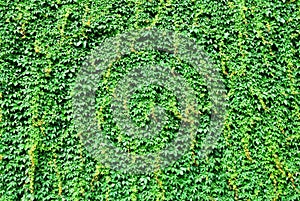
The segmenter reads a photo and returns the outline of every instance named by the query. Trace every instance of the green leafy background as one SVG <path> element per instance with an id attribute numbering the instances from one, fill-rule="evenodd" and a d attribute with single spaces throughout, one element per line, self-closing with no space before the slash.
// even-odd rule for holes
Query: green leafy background
<path id="1" fill-rule="evenodd" d="M 300 1 L 295 0 L 263 1 L 259 0 L 251 1 L 242 0 L 230 1 L 219 0 L 183 1 L 168 0 L 164 1 L 141 1 L 113 0 L 107 1 L 67 0 L 47 1 L 43 0 L 9 1 L 0 0 L 0 141 L 0 200 L 260 200 L 300 200 L 300 113 L 299 108 L 300 90 Z M 209 119 L 209 98 L 202 78 L 196 75 L 187 64 L 178 64 L 171 55 L 155 52 L 150 52 L 140 55 L 133 54 L 123 58 L 114 65 L 116 74 L 105 85 L 114 86 L 118 77 L 123 72 L 119 70 L 154 57 L 158 60 L 164 60 L 168 66 L 175 66 L 177 70 L 197 92 L 202 122 L 190 151 L 169 167 L 142 175 L 125 174 L 99 164 L 86 150 L 73 126 L 71 92 L 76 76 L 86 56 L 106 38 L 128 31 L 147 27 L 153 27 L 175 31 L 195 39 L 205 50 L 224 79 L 229 103 L 223 130 L 216 148 L 205 158 L 198 158 L 202 138 L 207 134 Z M 103 102 L 110 89 L 99 82 L 97 108 L 105 118 L 98 115 L 99 120 L 103 120 L 108 135 L 118 146 L 138 152 L 155 149 L 149 145 L 141 148 L 139 142 L 133 142 L 129 139 L 120 140 L 110 131 L 114 128 L 110 120 L 109 103 Z M 149 108 L 143 102 L 150 98 L 145 95 L 154 96 L 153 101 L 170 101 L 172 95 L 167 92 L 160 98 L 156 98 L 152 89 L 145 90 L 133 98 L 136 104 L 132 104 L 133 119 L 139 120 L 145 118 L 141 114 L 149 112 Z M 176 133 L 175 128 L 161 137 L 172 138 Z M 171 127 L 177 122 L 175 116 L 170 123 Z M 138 102 L 143 103 L 144 107 L 138 107 Z M 158 137 L 152 143 L 161 142 Z"/>

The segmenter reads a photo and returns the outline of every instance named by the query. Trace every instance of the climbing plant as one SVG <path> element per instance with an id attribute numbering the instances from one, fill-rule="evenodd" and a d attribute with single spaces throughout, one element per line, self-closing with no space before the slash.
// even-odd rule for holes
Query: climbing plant
<path id="1" fill-rule="evenodd" d="M 244 0 L 183 0 L 110 0 L 66 0 L 46 1 L 42 0 L 6 1 L 0 0 L 0 184 L 0 200 L 184 200 L 300 200 L 300 28 L 300 1 Z M 106 39 L 125 32 L 145 28 L 167 29 L 195 40 L 203 49 L 224 81 L 228 103 L 223 128 L 216 147 L 205 157 L 200 158 L 201 143 L 209 131 L 210 113 L 210 100 L 205 81 L 189 64 L 179 60 L 176 55 L 158 51 L 132 52 L 113 63 L 108 78 L 99 80 L 95 107 L 98 124 L 107 137 L 115 146 L 133 153 L 154 152 L 162 148 L 176 136 L 179 121 L 175 95 L 166 89 L 155 86 L 147 86 L 136 91 L 127 105 L 135 125 L 147 124 L 154 104 L 161 104 L 169 114 L 164 131 L 150 139 L 133 140 L 115 125 L 110 107 L 112 92 L 123 75 L 135 66 L 142 64 L 159 63 L 181 75 L 196 93 L 200 123 L 189 151 L 169 166 L 142 174 L 123 173 L 97 161 L 84 146 L 72 117 L 72 90 L 78 74 L 87 56 Z"/>

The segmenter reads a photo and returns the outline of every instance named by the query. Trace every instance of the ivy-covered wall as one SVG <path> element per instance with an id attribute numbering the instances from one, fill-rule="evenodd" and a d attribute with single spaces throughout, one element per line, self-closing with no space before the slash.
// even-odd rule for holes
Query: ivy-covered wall
<path id="1" fill-rule="evenodd" d="M 300 0 L 269 0 L 198 0 L 147 0 L 92 0 L 62 0 L 50 1 L 42 0 L 8 1 L 0 0 L 0 189 L 0 200 L 189 200 L 300 200 L 300 27 Z M 176 66 L 175 70 L 184 77 L 197 93 L 202 122 L 196 133 L 195 142 L 188 153 L 167 168 L 158 168 L 154 171 L 139 175 L 123 173 L 98 163 L 85 148 L 76 130 L 72 116 L 72 88 L 80 68 L 92 49 L 101 44 L 106 38 L 113 37 L 126 31 L 135 30 L 148 27 L 171 30 L 195 39 L 204 49 L 224 80 L 227 93 L 228 106 L 223 129 L 215 149 L 207 156 L 203 158 L 198 157 L 203 137 L 207 134 L 210 117 L 208 96 L 202 77 L 196 75 L 188 64 L 178 63 L 177 59 L 165 53 L 155 52 L 133 53 L 121 59 L 113 65 L 111 79 L 105 82 L 100 80 L 97 98 L 98 121 L 103 121 L 102 126 L 108 137 L 119 147 L 135 152 L 154 151 L 164 144 L 160 140 L 174 137 L 176 130 L 172 130 L 153 139 L 141 148 L 139 143 L 122 134 L 115 135 L 108 98 L 109 90 L 123 73 L 119 69 L 125 69 L 140 63 L 165 61 L 167 67 Z M 162 103 L 175 99 L 172 93 L 143 89 L 133 97 L 133 104 L 128 106 L 133 110 L 132 118 L 142 123 L 149 108 L 146 101 L 150 99 Z M 173 117 L 170 124 L 178 121 Z M 158 93 L 165 94 L 157 97 Z"/>

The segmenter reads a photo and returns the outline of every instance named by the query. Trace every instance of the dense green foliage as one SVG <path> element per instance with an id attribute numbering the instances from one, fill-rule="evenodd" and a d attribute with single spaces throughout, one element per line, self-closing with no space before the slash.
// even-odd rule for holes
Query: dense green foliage
<path id="1" fill-rule="evenodd" d="M 300 200 L 300 28 L 300 1 L 295 0 L 265 1 L 257 0 L 253 1 L 237 0 L 233 1 L 213 0 L 156 1 L 96 0 L 66 0 L 46 1 L 42 0 L 8 1 L 0 0 L 0 173 L 0 200 L 265 200 Z M 97 98 L 98 117 L 109 139 L 118 146 L 136 152 L 152 152 L 164 146 L 163 139 L 167 143 L 176 133 L 176 117 L 170 113 L 171 122 L 167 131 L 151 141 L 134 141 L 121 135 L 116 135 L 116 128 L 111 120 L 108 95 L 124 71 L 138 63 L 158 62 L 163 61 L 182 75 L 197 93 L 202 123 L 196 133 L 196 140 L 189 152 L 171 166 L 141 175 L 125 174 L 99 164 L 84 147 L 74 126 L 72 115 L 72 88 L 79 70 L 87 55 L 106 38 L 128 31 L 148 27 L 153 27 L 175 31 L 195 39 L 205 50 L 224 79 L 229 103 L 223 130 L 216 148 L 205 158 L 198 158 L 201 141 L 208 131 L 209 115 L 209 99 L 203 79 L 187 64 L 178 62 L 176 58 L 166 53 L 156 52 L 133 53 L 121 59 L 113 65 L 110 79 L 99 83 Z M 146 122 L 144 114 L 149 114 L 151 101 L 167 105 L 172 103 L 174 96 L 163 89 L 142 88 L 132 99 L 134 104 L 128 105 L 137 124 Z"/>

